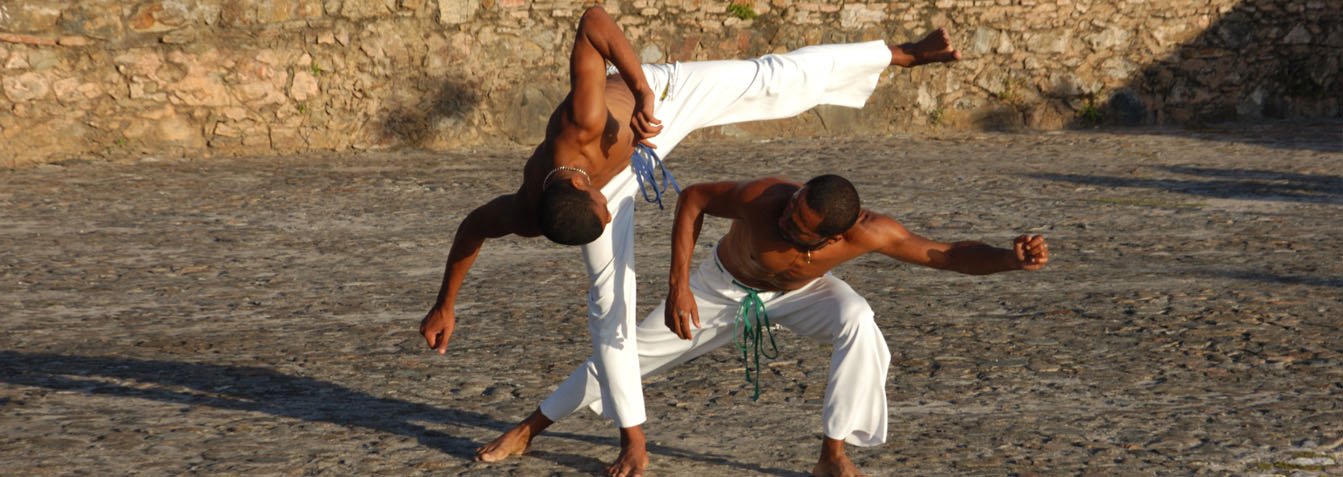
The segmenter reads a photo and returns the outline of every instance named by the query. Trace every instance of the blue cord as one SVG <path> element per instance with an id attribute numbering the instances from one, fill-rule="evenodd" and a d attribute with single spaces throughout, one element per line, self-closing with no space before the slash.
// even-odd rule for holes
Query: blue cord
<path id="1" fill-rule="evenodd" d="M 669 183 L 679 194 L 681 190 L 678 183 L 657 154 L 653 149 L 642 144 L 637 144 L 631 158 L 630 163 L 639 183 L 640 190 L 646 202 L 658 204 L 660 209 L 665 209 L 662 202 L 662 195 L 667 189 Z M 654 173 L 660 169 L 662 177 L 660 186 Z M 652 192 L 650 196 L 649 188 Z"/>

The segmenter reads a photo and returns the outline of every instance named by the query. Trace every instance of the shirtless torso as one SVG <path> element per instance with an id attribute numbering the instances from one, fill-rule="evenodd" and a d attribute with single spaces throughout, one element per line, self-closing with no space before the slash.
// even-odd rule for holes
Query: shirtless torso
<path id="1" fill-rule="evenodd" d="M 582 182 L 591 181 L 589 187 L 598 191 L 627 166 L 636 144 L 635 133 L 629 123 L 635 107 L 634 96 L 620 74 L 606 78 L 604 86 L 605 118 L 599 131 L 587 131 L 575 121 L 574 95 L 570 94 L 553 112 L 547 123 L 545 138 L 524 164 L 523 181 L 515 195 L 517 211 L 509 215 L 531 219 L 516 224 L 512 233 L 526 237 L 541 235 L 536 223 L 537 209 L 546 177 L 551 175 L 551 180 L 579 179 L 573 174 L 552 175 L 559 166 L 577 167 L 587 173 Z"/>
<path id="2" fill-rule="evenodd" d="M 532 238 L 541 234 L 537 213 L 546 181 L 570 181 L 576 188 L 587 192 L 602 221 L 611 220 L 600 188 L 627 167 L 636 144 L 653 145 L 647 141 L 661 131 L 661 125 L 652 114 L 654 97 L 632 48 L 609 15 L 600 7 L 587 10 L 580 21 L 570 62 L 571 91 L 548 119 L 545 138 L 524 164 L 522 184 L 515 193 L 500 195 L 469 213 L 459 226 L 450 251 L 443 282 L 434 306 L 421 322 L 421 331 L 430 347 L 444 354 L 455 326 L 453 307 L 462 282 L 486 240 L 512 234 Z M 620 74 L 606 76 L 607 61 L 615 65 Z"/>
<path id="3" fill-rule="evenodd" d="M 969 274 L 980 275 L 1012 270 L 1039 270 L 1048 260 L 1047 246 L 1042 236 L 1019 236 L 1014 240 L 1013 249 L 1001 249 L 977 241 L 939 242 L 912 233 L 893 218 L 861 208 L 855 223 L 842 233 L 826 236 L 816 232 L 824 217 L 807 205 L 807 189 L 799 184 L 776 178 L 766 178 L 745 182 L 721 182 L 697 184 L 683 190 L 678 201 L 677 217 L 673 232 L 673 246 L 666 314 L 666 324 L 685 340 L 691 337 L 690 324 L 699 325 L 698 313 L 689 286 L 691 257 L 705 214 L 733 220 L 730 230 L 719 242 L 717 258 L 726 270 L 741 284 L 761 290 L 786 291 L 801 288 L 841 264 L 861 255 L 876 252 L 906 263 Z"/>
<path id="4" fill-rule="evenodd" d="M 544 139 L 524 164 L 522 185 L 513 193 L 501 195 L 472 211 L 462 220 L 453 239 L 438 297 L 420 324 L 420 332 L 429 347 L 444 354 L 456 325 L 454 306 L 465 277 L 486 240 L 512 234 L 529 238 L 544 234 L 554 242 L 584 246 L 584 261 L 590 276 L 589 304 L 606 303 L 599 313 L 590 314 L 589 323 L 603 387 L 610 388 L 611 406 L 621 433 L 621 454 L 607 471 L 607 475 L 639 475 L 648 462 L 640 423 L 644 420 L 637 365 L 630 365 L 634 348 L 604 344 L 622 327 L 634 327 L 632 273 L 619 278 L 595 273 L 609 262 L 621 267 L 632 258 L 632 240 L 618 241 L 616 237 L 633 237 L 632 211 L 633 181 L 610 184 L 627 168 L 638 145 L 649 146 L 664 129 L 653 113 L 656 97 L 631 46 L 601 5 L 589 8 L 580 19 L 570 60 L 570 92 L 549 118 Z M 890 64 L 907 67 L 958 60 L 959 56 L 945 31 L 939 29 L 918 42 L 889 46 Z M 478 451 L 478 460 L 493 461 L 523 452 L 532 436 L 547 424 L 539 409 L 524 422 Z M 790 286 L 816 270 L 811 267 L 762 281 Z M 664 149 L 670 151 L 693 123 L 681 119 L 671 129 L 679 134 L 667 134 Z M 603 187 L 612 189 L 617 207 L 609 208 Z M 849 69 L 860 70 L 870 61 L 850 61 Z M 586 196 L 580 206 L 572 207 L 575 192 Z M 844 260 L 837 253 L 822 263 L 836 264 Z M 563 232 L 582 228 L 583 233 L 564 237 Z M 607 76 L 608 61 L 620 74 Z M 595 228 L 596 237 L 592 237 L 594 218 L 604 226 Z M 885 56 L 864 56 L 885 63 Z M 773 119 L 769 114 L 759 113 L 762 119 Z M 567 215 L 577 208 L 581 216 Z M 625 307 L 606 306 L 619 301 Z"/>
<path id="5" fill-rule="evenodd" d="M 734 220 L 729 231 L 719 242 L 718 258 L 727 270 L 743 284 L 760 290 L 785 291 L 797 289 L 853 258 L 877 250 L 883 241 L 904 240 L 912 238 L 898 223 L 886 216 L 866 210 L 861 211 L 856 224 L 842 234 L 799 244 L 797 233 L 809 224 L 796 222 L 792 220 L 809 221 L 804 211 L 796 211 L 795 200 L 802 198 L 797 194 L 801 185 L 771 178 L 748 183 L 738 188 L 741 200 L 737 213 L 741 217 Z"/>

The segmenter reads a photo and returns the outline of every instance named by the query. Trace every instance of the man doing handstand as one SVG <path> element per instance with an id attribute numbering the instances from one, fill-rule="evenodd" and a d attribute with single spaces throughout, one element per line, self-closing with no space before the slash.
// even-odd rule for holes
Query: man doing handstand
<path id="1" fill-rule="evenodd" d="M 857 192 L 849 181 L 836 175 L 823 175 L 801 185 L 773 178 L 742 182 L 703 183 L 686 188 L 679 197 L 674 227 L 668 298 L 639 324 L 637 334 L 639 365 L 643 376 L 664 371 L 745 336 L 745 348 L 751 350 L 750 335 L 769 331 L 770 321 L 820 341 L 834 344 L 821 421 L 825 436 L 813 476 L 859 476 L 858 468 L 845 456 L 844 443 L 868 447 L 885 443 L 887 433 L 886 376 L 891 356 L 868 303 L 843 281 L 828 272 L 836 266 L 867 253 L 879 253 L 907 263 L 977 275 L 1016 270 L 1040 270 L 1049 260 L 1048 247 L 1043 236 L 1018 236 L 1009 250 L 974 241 L 939 242 L 911 233 L 893 218 L 861 208 Z M 602 403 L 593 359 L 587 360 L 530 416 L 484 448 L 486 453 L 510 455 L 525 452 L 533 438 L 552 423 L 587 405 L 600 412 Z M 728 233 L 719 240 L 713 257 L 690 274 L 691 259 L 705 214 L 733 220 Z M 747 358 L 747 378 L 760 370 L 757 356 Z"/>
<path id="2" fill-rule="evenodd" d="M 581 16 L 570 60 L 570 92 L 549 118 L 544 139 L 524 165 L 522 184 L 515 193 L 499 196 L 469 213 L 456 230 L 437 300 L 421 322 L 420 331 L 431 348 L 444 353 L 455 326 L 454 304 L 464 278 L 486 240 L 512 234 L 527 237 L 542 235 L 561 244 L 580 245 L 589 280 L 588 309 L 594 363 L 605 412 L 621 430 L 622 451 L 608 473 L 615 475 L 637 474 L 648 462 L 641 425 L 645 418 L 635 340 L 634 207 L 638 192 L 661 205 L 656 171 L 666 171 L 648 139 L 657 138 L 657 151 L 667 156 L 687 134 L 701 127 L 794 116 L 822 103 L 860 108 L 873 91 L 887 65 L 914 66 L 960 58 L 941 29 L 914 43 L 888 47 L 882 40 L 856 44 L 815 46 L 750 60 L 696 62 L 641 66 L 621 30 L 601 7 L 592 7 Z M 488 461 L 507 456 L 483 451 L 476 458 Z M 607 76 L 606 62 L 612 63 L 619 74 Z"/>

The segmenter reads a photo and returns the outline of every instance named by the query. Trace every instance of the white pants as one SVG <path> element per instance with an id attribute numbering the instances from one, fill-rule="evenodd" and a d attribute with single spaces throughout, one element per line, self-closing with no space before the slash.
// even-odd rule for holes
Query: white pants
<path id="1" fill-rule="evenodd" d="M 875 89 L 881 73 L 890 63 L 890 50 L 882 40 L 863 43 L 815 46 L 750 60 L 713 61 L 642 66 L 647 80 L 659 99 L 654 105 L 655 115 L 665 126 L 659 135 L 651 139 L 663 159 L 694 129 L 731 123 L 792 117 L 821 103 L 860 108 Z M 591 362 L 601 390 L 603 414 L 624 429 L 646 421 L 638 364 L 638 344 L 635 339 L 634 209 L 639 185 L 628 167 L 601 189 L 608 200 L 612 219 L 599 239 L 582 247 L 582 255 L 590 279 L 588 321 L 594 351 Z"/>
<path id="2" fill-rule="evenodd" d="M 887 431 L 887 412 L 885 386 L 890 360 L 889 350 L 867 302 L 840 279 L 828 274 L 799 289 L 785 293 L 763 292 L 759 294 L 771 321 L 802 335 L 833 345 L 821 425 L 826 436 L 860 446 L 874 446 L 885 442 Z M 692 330 L 692 340 L 682 340 L 666 327 L 664 317 L 665 303 L 656 308 L 637 327 L 638 364 L 644 376 L 667 370 L 734 341 L 734 325 L 741 300 L 747 293 L 714 261 L 706 261 L 691 277 L 691 289 L 695 296 L 702 327 Z M 552 420 L 558 420 L 587 405 L 599 414 L 605 407 L 604 390 L 599 382 L 595 355 L 571 374 L 541 407 L 542 413 Z"/>

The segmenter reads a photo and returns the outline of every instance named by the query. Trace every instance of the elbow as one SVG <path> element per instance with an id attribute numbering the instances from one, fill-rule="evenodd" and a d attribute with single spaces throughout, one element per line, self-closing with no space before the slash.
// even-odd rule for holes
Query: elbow
<path id="1" fill-rule="evenodd" d="M 681 189 L 677 195 L 677 211 L 682 210 L 692 202 L 697 203 L 702 195 L 702 184 L 694 184 Z"/>
<path id="2" fill-rule="evenodd" d="M 582 31 L 585 26 L 590 26 L 593 22 L 604 21 L 602 20 L 610 21 L 609 15 L 601 5 L 595 5 L 585 10 L 580 18 L 579 25 L 579 30 Z"/>

